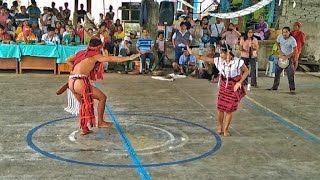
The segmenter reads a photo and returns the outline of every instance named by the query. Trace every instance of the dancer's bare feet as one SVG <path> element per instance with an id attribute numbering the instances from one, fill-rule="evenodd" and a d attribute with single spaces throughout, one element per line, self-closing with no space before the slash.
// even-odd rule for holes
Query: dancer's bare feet
<path id="1" fill-rule="evenodd" d="M 225 131 L 224 134 L 225 137 L 228 137 L 232 135 L 227 131 Z"/>
<path id="2" fill-rule="evenodd" d="M 223 127 L 218 127 L 217 132 L 217 134 L 221 135 L 224 134 L 222 128 Z"/>
<path id="3" fill-rule="evenodd" d="M 87 129 L 80 129 L 80 134 L 82 135 L 86 135 L 91 133 L 94 131 Z"/>
<path id="4" fill-rule="evenodd" d="M 111 122 L 100 121 L 99 123 L 98 121 L 98 128 L 108 128 L 112 126 L 114 124 Z"/>

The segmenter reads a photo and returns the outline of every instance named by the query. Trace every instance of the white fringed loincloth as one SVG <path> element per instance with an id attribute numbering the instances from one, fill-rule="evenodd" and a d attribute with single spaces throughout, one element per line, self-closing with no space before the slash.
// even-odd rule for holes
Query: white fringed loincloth
<path id="1" fill-rule="evenodd" d="M 80 104 L 74 95 L 70 90 L 71 89 L 67 89 L 67 96 L 68 104 L 66 108 L 64 108 L 65 111 L 72 114 L 73 115 L 78 115 L 80 110 Z"/>

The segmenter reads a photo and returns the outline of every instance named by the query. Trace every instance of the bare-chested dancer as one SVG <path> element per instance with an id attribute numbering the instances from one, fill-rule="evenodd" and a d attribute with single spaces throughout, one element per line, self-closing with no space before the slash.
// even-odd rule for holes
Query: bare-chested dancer
<path id="1" fill-rule="evenodd" d="M 95 80 L 94 76 L 98 75 L 102 76 L 103 70 L 98 70 L 103 68 L 102 62 L 123 62 L 127 61 L 132 60 L 140 56 L 140 54 L 137 54 L 126 57 L 109 56 L 105 56 L 100 53 L 104 51 L 101 40 L 97 38 L 92 38 L 89 43 L 88 49 L 79 52 L 75 55 L 73 55 L 67 59 L 67 64 L 74 68 L 73 69 L 70 76 L 69 75 L 68 87 L 73 93 L 81 105 L 79 117 L 79 123 L 81 135 L 85 135 L 92 132 L 89 127 L 95 127 L 94 104 L 94 99 L 97 99 L 99 101 L 98 106 L 98 128 L 106 128 L 110 127 L 113 123 L 104 121 L 104 115 L 105 105 L 107 98 L 105 94 L 94 86 L 91 86 L 89 78 Z"/>

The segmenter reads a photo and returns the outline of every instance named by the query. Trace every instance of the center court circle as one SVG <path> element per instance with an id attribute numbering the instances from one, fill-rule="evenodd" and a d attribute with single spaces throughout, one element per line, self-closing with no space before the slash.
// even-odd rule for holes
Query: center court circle
<path id="1" fill-rule="evenodd" d="M 59 156 L 47 151 L 36 145 L 33 141 L 33 135 L 40 129 L 46 126 L 66 120 L 70 119 L 76 117 L 74 116 L 61 118 L 50 121 L 39 125 L 35 127 L 29 131 L 26 137 L 27 144 L 34 150 L 39 153 L 47 157 L 57 160 L 74 164 L 78 164 L 82 165 L 98 167 L 113 168 L 126 168 L 149 167 L 156 167 L 174 165 L 191 162 L 202 159 L 215 154 L 221 147 L 222 143 L 220 136 L 214 132 L 214 131 L 203 126 L 198 124 L 181 119 L 169 117 L 158 115 L 151 115 L 135 113 L 133 114 L 122 114 L 120 113 L 116 115 L 123 116 L 130 116 L 134 115 L 136 116 L 153 117 L 162 118 L 163 120 L 174 121 L 187 124 L 201 128 L 210 133 L 216 140 L 216 144 L 208 151 L 198 156 L 192 157 L 185 159 L 176 161 L 172 161 L 160 163 L 146 163 L 141 165 L 125 164 L 108 164 L 88 162 L 80 161 L 66 158 Z"/>

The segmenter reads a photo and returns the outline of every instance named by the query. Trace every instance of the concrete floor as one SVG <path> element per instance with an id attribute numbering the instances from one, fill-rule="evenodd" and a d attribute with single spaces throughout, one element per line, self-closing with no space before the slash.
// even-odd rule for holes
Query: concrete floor
<path id="1" fill-rule="evenodd" d="M 205 80 L 190 78 L 170 82 L 151 79 L 149 75 L 122 75 L 114 73 L 106 74 L 101 86 L 108 96 L 110 104 L 106 110 L 106 117 L 116 123 L 112 129 L 94 129 L 94 133 L 82 138 L 77 131 L 77 118 L 69 115 L 63 109 L 66 105 L 66 95 L 56 96 L 55 91 L 67 80 L 67 75 L 58 76 L 38 72 L 19 75 L 8 73 L 0 74 L 1 93 L 0 116 L 0 179 L 98 179 L 163 179 L 178 180 L 245 179 L 319 179 L 320 175 L 320 120 L 319 102 L 320 78 L 300 73 L 296 76 L 297 96 L 288 95 L 287 77 L 283 78 L 280 88 L 276 93 L 263 90 L 272 86 L 272 79 L 267 77 L 259 77 L 258 82 L 260 87 L 249 92 L 247 98 L 243 99 L 239 111 L 234 114 L 231 131 L 232 137 L 221 137 L 214 133 L 216 126 L 216 106 L 217 86 Z"/>

